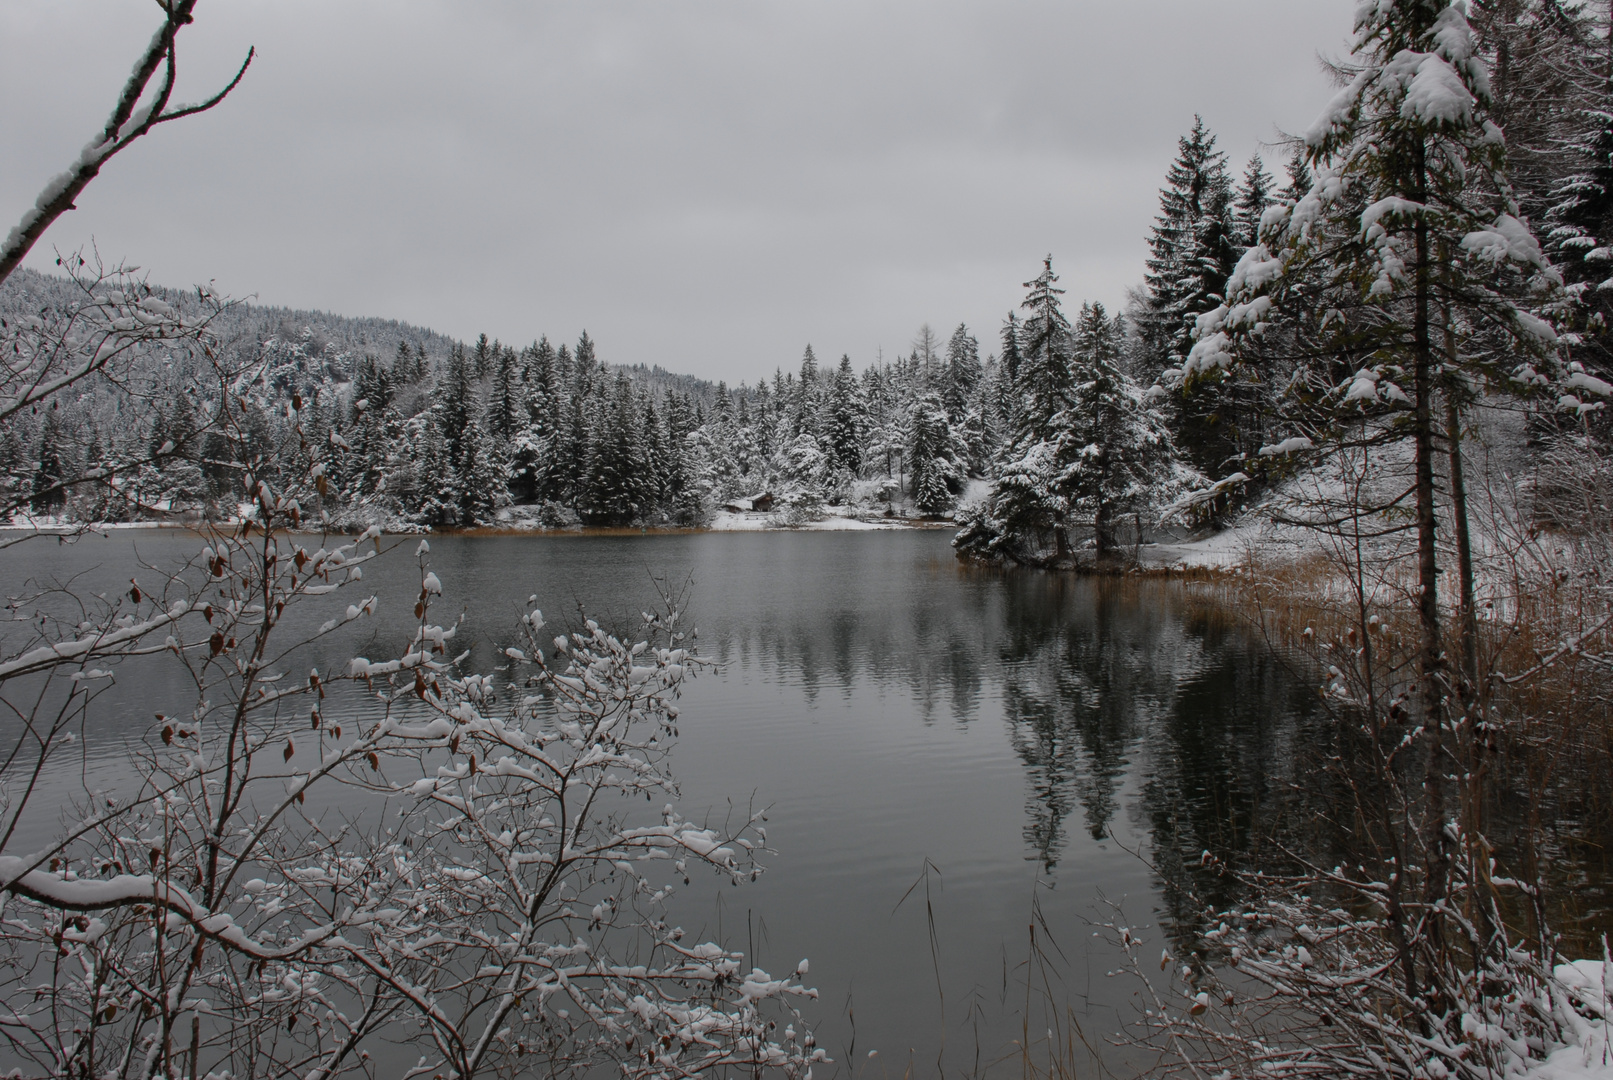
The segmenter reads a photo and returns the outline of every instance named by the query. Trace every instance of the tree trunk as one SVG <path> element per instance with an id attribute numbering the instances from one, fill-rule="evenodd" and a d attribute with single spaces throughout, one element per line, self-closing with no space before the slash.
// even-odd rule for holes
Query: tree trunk
<path id="1" fill-rule="evenodd" d="M 1418 606 L 1420 632 L 1419 675 L 1423 727 L 1427 750 L 1424 785 L 1425 805 L 1421 832 L 1426 862 L 1423 902 L 1433 907 L 1443 903 L 1449 895 L 1451 852 L 1446 830 L 1443 653 L 1437 590 L 1437 525 L 1434 477 L 1434 356 L 1431 338 L 1432 290 L 1429 231 L 1425 221 L 1419 220 L 1415 230 L 1416 262 L 1413 308 L 1415 495 L 1419 593 Z M 1423 144 L 1416 145 L 1415 187 L 1407 194 L 1420 203 L 1426 200 L 1426 170 Z M 1427 945 L 1432 956 L 1442 958 L 1446 948 L 1440 919 L 1430 919 L 1426 925 Z M 1430 1001 L 1431 1012 L 1442 1012 L 1442 1003 Z"/>
<path id="2" fill-rule="evenodd" d="M 1457 404 L 1447 396 L 1446 407 L 1446 436 L 1448 447 L 1453 522 L 1457 547 L 1459 586 L 1459 607 L 1458 614 L 1460 674 L 1464 684 L 1459 689 L 1459 695 L 1466 704 L 1475 700 L 1478 684 L 1477 633 L 1472 549 L 1461 444 L 1462 439 L 1460 410 Z"/>

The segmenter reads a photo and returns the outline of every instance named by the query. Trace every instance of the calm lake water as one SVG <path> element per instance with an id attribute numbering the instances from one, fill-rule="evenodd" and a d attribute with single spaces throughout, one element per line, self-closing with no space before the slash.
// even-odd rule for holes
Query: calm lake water
<path id="1" fill-rule="evenodd" d="M 1302 818 L 1318 726 L 1315 687 L 1188 586 L 974 569 L 954 560 L 945 531 L 578 537 L 432 537 L 431 563 L 446 587 L 441 612 L 465 610 L 474 670 L 488 670 L 531 593 L 554 624 L 576 619 L 580 604 L 601 623 L 629 625 L 656 597 L 652 576 L 688 585 L 686 608 L 704 654 L 721 665 L 687 687 L 674 763 L 686 816 L 725 815 L 729 803 L 769 805 L 767 874 L 742 889 L 698 881 L 679 900 L 678 919 L 694 934 L 720 934 L 777 973 L 808 956 L 821 998 L 808 1014 L 841 1069 L 861 1077 L 967 1070 L 1014 1053 L 1012 1039 L 1046 1040 L 1046 987 L 1096 1046 L 1136 1012 L 1130 983 L 1105 976 L 1119 958 L 1092 933 L 1119 903 L 1131 925 L 1171 925 L 1192 903 L 1160 878 L 1190 873 L 1203 849 L 1244 856 L 1288 818 Z M 171 532 L 88 537 L 72 547 L 34 541 L 1 555 L 0 584 L 16 595 L 30 582 L 79 576 L 79 588 L 118 590 L 198 550 L 197 537 Z M 123 748 L 176 688 L 123 676 L 85 735 L 92 783 L 114 782 L 127 766 Z M 394 655 L 418 580 L 410 540 L 364 579 L 384 600 L 372 656 Z M 1033 920 L 1047 961 L 1027 969 Z M 1026 1017 L 1028 969 L 1040 985 Z"/>

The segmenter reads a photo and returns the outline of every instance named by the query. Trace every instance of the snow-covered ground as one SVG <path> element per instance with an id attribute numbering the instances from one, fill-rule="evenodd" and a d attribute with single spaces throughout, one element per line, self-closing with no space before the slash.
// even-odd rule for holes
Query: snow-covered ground
<path id="1" fill-rule="evenodd" d="M 1316 536 L 1306 531 L 1274 523 L 1265 511 L 1254 511 L 1229 528 L 1194 539 L 1146 544 L 1137 550 L 1138 563 L 1143 569 L 1157 570 L 1213 569 L 1228 570 L 1254 562 L 1267 566 L 1273 561 L 1288 561 L 1316 548 Z"/>
<path id="2" fill-rule="evenodd" d="M 956 528 L 952 522 L 905 518 L 868 518 L 831 514 L 812 521 L 792 523 L 781 513 L 735 512 L 723 511 L 714 516 L 708 527 L 711 531 L 732 532 L 783 530 L 830 531 L 883 531 L 906 528 Z"/>
<path id="3" fill-rule="evenodd" d="M 1557 1010 L 1565 1025 L 1564 1035 L 1570 1042 L 1549 1054 L 1547 1061 L 1533 1065 L 1524 1075 L 1533 1080 L 1613 1080 L 1613 1050 L 1609 1044 L 1609 1012 L 1613 1002 L 1608 991 L 1613 984 L 1613 966 L 1602 961 L 1581 960 L 1557 966 L 1554 971 L 1558 991 L 1572 1000 L 1575 1008 Z"/>

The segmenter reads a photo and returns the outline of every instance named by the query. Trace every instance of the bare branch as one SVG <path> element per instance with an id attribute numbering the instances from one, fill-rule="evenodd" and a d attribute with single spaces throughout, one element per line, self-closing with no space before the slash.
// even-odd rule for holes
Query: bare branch
<path id="1" fill-rule="evenodd" d="M 75 208 L 75 199 L 98 174 L 104 163 L 159 123 L 202 112 L 215 106 L 237 86 L 256 52 L 251 49 L 239 72 L 224 89 L 203 103 L 164 113 L 175 79 L 175 40 L 180 28 L 192 22 L 196 0 L 177 0 L 166 8 L 168 14 L 134 67 L 107 122 L 98 136 L 84 147 L 75 163 L 51 180 L 0 246 L 0 283 L 9 277 L 52 223 L 65 212 Z M 166 72 L 151 103 L 142 107 L 140 103 L 160 66 Z"/>

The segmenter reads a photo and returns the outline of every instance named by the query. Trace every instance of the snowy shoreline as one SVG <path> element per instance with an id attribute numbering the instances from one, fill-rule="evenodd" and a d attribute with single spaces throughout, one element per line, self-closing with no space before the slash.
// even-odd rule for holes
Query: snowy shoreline
<path id="1" fill-rule="evenodd" d="M 427 528 L 392 522 L 381 527 L 382 535 L 395 536 L 424 535 L 453 536 L 523 536 L 540 537 L 656 535 L 745 532 L 956 530 L 956 522 L 942 519 L 902 518 L 862 518 L 831 515 L 815 520 L 792 522 L 777 513 L 719 513 L 705 526 L 658 525 L 623 527 L 604 527 L 573 525 L 549 527 L 517 521 L 506 521 L 470 527 Z M 242 524 L 240 518 L 217 521 L 198 519 L 190 521 L 102 522 L 40 522 L 31 524 L 14 522 L 0 524 L 0 534 L 32 534 L 41 537 L 73 537 L 90 533 L 109 533 L 125 531 L 169 531 L 197 533 L 212 526 L 231 527 Z M 331 533 L 357 535 L 360 529 L 332 527 Z"/>

